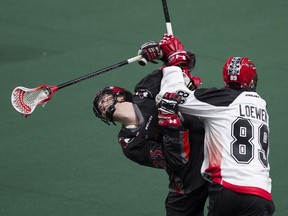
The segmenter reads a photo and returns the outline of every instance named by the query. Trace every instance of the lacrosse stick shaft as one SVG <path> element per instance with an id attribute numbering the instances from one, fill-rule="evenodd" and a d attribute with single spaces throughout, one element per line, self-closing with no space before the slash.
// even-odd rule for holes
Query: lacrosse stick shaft
<path id="1" fill-rule="evenodd" d="M 172 26 L 170 20 L 169 12 L 167 4 L 167 1 L 166 0 L 162 0 L 162 5 L 165 19 L 166 25 L 166 29 L 168 34 L 172 34 L 173 36 Z"/>
<path id="2" fill-rule="evenodd" d="M 164 14 L 166 25 L 166 32 L 169 34 L 173 35 L 172 26 L 170 20 L 169 12 L 166 0 L 162 0 L 162 6 Z M 143 59 L 140 59 L 139 64 L 143 66 L 145 66 L 147 64 L 147 60 L 145 58 L 141 58 Z"/>
<path id="3" fill-rule="evenodd" d="M 101 74 L 112 70 L 123 66 L 134 62 L 139 60 L 143 57 L 140 55 L 133 57 L 115 64 L 104 68 L 88 74 L 72 80 L 61 84 L 57 86 L 58 88 L 58 90 L 71 85 L 78 83 L 78 82 L 86 80 L 93 77 Z"/>
<path id="4" fill-rule="evenodd" d="M 143 57 L 139 55 L 134 57 L 133 57 L 115 64 L 107 67 L 88 74 L 72 80 L 61 84 L 57 86 L 53 86 L 46 84 L 37 87 L 32 89 L 29 89 L 25 87 L 19 86 L 15 88 L 12 92 L 11 96 L 11 100 L 12 104 L 15 109 L 26 117 L 28 116 L 35 110 L 36 106 L 41 104 L 44 106 L 52 97 L 56 91 L 63 88 L 77 83 L 103 73 L 123 66 L 139 60 Z"/>

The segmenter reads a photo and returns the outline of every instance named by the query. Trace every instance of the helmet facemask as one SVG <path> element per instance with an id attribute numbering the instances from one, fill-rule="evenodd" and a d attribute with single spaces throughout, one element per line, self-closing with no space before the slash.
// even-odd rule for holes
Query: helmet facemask
<path id="1" fill-rule="evenodd" d="M 94 114 L 104 122 L 109 125 L 111 121 L 114 125 L 116 125 L 113 119 L 113 115 L 116 109 L 115 107 L 116 103 L 121 102 L 127 101 L 132 102 L 132 94 L 124 89 L 116 87 L 107 87 L 102 90 L 97 92 L 93 103 L 93 108 Z"/>

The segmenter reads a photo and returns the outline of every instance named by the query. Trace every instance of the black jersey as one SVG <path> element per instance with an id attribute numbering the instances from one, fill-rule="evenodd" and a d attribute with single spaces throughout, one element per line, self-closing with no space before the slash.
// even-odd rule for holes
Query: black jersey
<path id="1" fill-rule="evenodd" d="M 155 97 L 158 93 L 160 89 L 160 84 L 162 77 L 162 72 L 157 70 L 147 76 L 138 83 L 135 88 L 135 94 L 133 97 L 134 109 L 141 123 L 134 128 L 127 128 L 123 126 L 120 131 L 118 137 L 119 142 L 126 157 L 139 164 L 152 167 L 165 169 L 169 175 L 170 182 L 169 187 L 170 191 L 181 194 L 186 194 L 206 184 L 205 180 L 201 176 L 200 170 L 203 159 L 204 128 L 200 120 L 195 116 L 184 115 L 185 120 L 182 127 L 166 128 L 161 131 L 158 127 L 158 111 L 155 102 Z M 189 141 L 188 145 L 185 141 Z"/>

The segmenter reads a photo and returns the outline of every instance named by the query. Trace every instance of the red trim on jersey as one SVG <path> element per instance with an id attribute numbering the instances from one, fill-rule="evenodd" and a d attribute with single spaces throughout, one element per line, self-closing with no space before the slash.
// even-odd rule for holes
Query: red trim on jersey
<path id="1" fill-rule="evenodd" d="M 272 194 L 263 189 L 257 187 L 245 186 L 234 185 L 229 183 L 225 181 L 221 178 L 212 178 L 212 181 L 218 183 L 222 185 L 226 188 L 232 191 L 240 193 L 255 195 L 262 197 L 270 201 L 272 200 Z"/>
<path id="2" fill-rule="evenodd" d="M 206 173 L 210 173 L 212 179 L 217 178 L 221 178 L 221 170 L 220 166 L 211 166 L 205 170 Z"/>
<path id="3" fill-rule="evenodd" d="M 205 170 L 206 172 L 211 174 L 212 181 L 220 184 L 224 187 L 232 191 L 240 193 L 255 195 L 262 197 L 270 201 L 272 200 L 272 194 L 267 191 L 258 187 L 245 186 L 235 185 L 227 182 L 222 179 L 221 172 L 221 168 L 218 166 L 214 166 L 216 167 L 211 167 Z"/>
<path id="4" fill-rule="evenodd" d="M 190 151 L 189 136 L 189 130 L 185 130 L 183 134 L 183 141 L 185 156 L 187 161 L 190 159 L 189 154 L 190 156 Z"/>

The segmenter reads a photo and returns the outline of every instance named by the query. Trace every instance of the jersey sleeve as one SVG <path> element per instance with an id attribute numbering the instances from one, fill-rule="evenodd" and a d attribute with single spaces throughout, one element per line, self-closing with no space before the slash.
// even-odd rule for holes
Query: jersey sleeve
<path id="1" fill-rule="evenodd" d="M 189 90 L 185 85 L 182 72 L 180 67 L 175 66 L 171 66 L 169 67 L 165 67 L 163 70 L 163 77 L 161 81 L 161 89 L 159 93 L 156 98 L 161 96 L 161 97 L 167 92 L 175 92 L 175 89 L 179 89 L 187 91 L 188 90 L 189 92 Z"/>
<path id="2" fill-rule="evenodd" d="M 182 128 L 184 127 L 165 127 L 163 130 L 163 149 L 165 157 L 166 157 L 167 165 L 170 169 L 175 171 L 182 168 L 184 165 L 188 163 L 190 155 L 189 133 L 189 130 L 185 129 Z"/>
<path id="3" fill-rule="evenodd" d="M 161 142 L 156 139 L 150 140 L 145 138 L 141 132 L 144 128 L 143 127 L 136 129 L 128 129 L 123 127 L 119 133 L 118 137 L 118 141 L 122 148 L 124 155 L 129 159 L 141 165 L 155 168 L 159 168 L 166 169 L 166 164 Z"/>
<path id="4" fill-rule="evenodd" d="M 215 101 L 218 103 L 217 106 L 221 106 L 226 103 L 225 107 L 235 99 L 235 95 L 232 95 L 232 98 L 228 98 L 229 95 L 225 93 L 225 90 L 220 90 L 215 88 L 203 89 L 199 89 L 192 91 L 188 89 L 185 85 L 181 68 L 175 66 L 171 66 L 163 69 L 163 78 L 161 82 L 161 89 L 159 93 L 156 97 L 156 103 L 158 103 L 166 92 L 174 92 L 181 96 L 181 101 L 179 105 L 179 109 L 181 113 L 184 113 L 197 116 L 201 118 L 202 117 L 213 116 L 218 115 L 217 111 L 221 112 L 221 109 L 215 110 L 215 104 L 212 102 Z M 219 95 L 219 91 L 223 92 Z M 217 97 L 214 96 L 217 95 Z"/>
<path id="5" fill-rule="evenodd" d="M 128 129 L 123 127 L 119 133 L 118 140 L 122 148 L 124 155 L 131 160 L 141 165 L 150 167 L 174 170 L 180 169 L 184 165 L 189 161 L 190 150 L 189 139 L 189 131 L 181 128 L 182 127 L 172 128 L 167 128 L 163 129 L 163 135 L 162 135 L 156 139 L 150 140 L 142 136 L 141 131 L 144 128 L 132 129 Z"/>
<path id="6" fill-rule="evenodd" d="M 156 95 L 158 94 L 160 90 L 160 86 L 161 80 L 163 75 L 161 70 L 156 70 L 146 75 L 142 80 L 141 79 L 135 87 L 134 90 L 135 94 L 141 96 L 155 99 Z"/>

